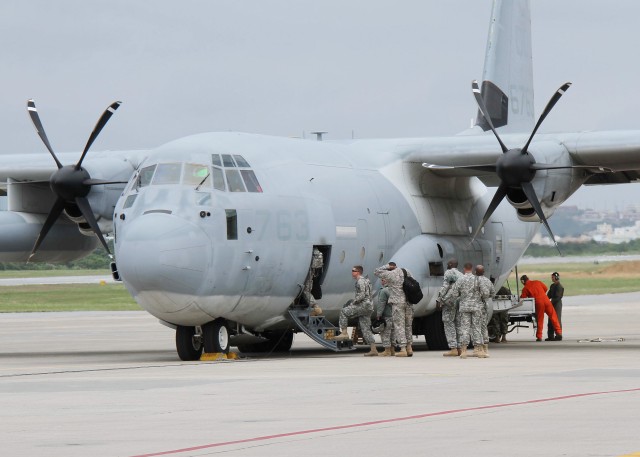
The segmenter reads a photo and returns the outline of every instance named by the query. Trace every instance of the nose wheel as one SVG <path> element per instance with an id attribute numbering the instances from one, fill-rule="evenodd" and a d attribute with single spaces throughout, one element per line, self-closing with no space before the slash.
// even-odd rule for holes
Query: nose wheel
<path id="1" fill-rule="evenodd" d="M 229 341 L 229 332 L 226 321 L 221 318 L 219 318 L 202 326 L 204 350 L 205 353 L 228 353 L 230 348 Z"/>

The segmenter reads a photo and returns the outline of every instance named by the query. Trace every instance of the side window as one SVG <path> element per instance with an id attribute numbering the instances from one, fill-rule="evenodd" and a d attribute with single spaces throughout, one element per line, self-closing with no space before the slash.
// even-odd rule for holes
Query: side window
<path id="1" fill-rule="evenodd" d="M 209 179 L 210 173 L 208 167 L 204 165 L 196 164 L 191 164 L 187 163 L 184 167 L 183 174 L 183 184 L 196 186 L 201 184 L 201 182 L 203 186 L 211 186 L 211 180 Z"/>
<path id="2" fill-rule="evenodd" d="M 155 174 L 153 178 L 152 184 L 156 185 L 165 184 L 178 184 L 180 181 L 180 177 L 182 165 L 181 163 L 166 163 L 162 164 L 158 164 Z"/>
<path id="3" fill-rule="evenodd" d="M 226 215 L 227 233 L 227 240 L 238 240 L 237 219 L 237 213 L 235 209 L 233 210 L 225 210 Z"/>
<path id="4" fill-rule="evenodd" d="M 138 186 L 141 187 L 148 186 L 150 183 L 152 179 L 154 172 L 156 168 L 156 165 L 152 165 L 144 168 L 140 171 L 138 178 Z"/>
<path id="5" fill-rule="evenodd" d="M 212 164 L 215 166 L 222 167 L 222 163 L 219 154 L 212 154 Z"/>
<path id="6" fill-rule="evenodd" d="M 244 192 L 246 191 L 241 177 L 239 171 L 231 169 L 227 169 L 225 172 L 230 192 Z"/>
<path id="7" fill-rule="evenodd" d="M 256 177 L 254 172 L 251 170 L 240 170 L 241 174 L 244 180 L 246 187 L 249 192 L 262 192 L 262 189 Z"/>
<path id="8" fill-rule="evenodd" d="M 132 194 L 128 196 L 127 197 L 123 205 L 123 209 L 126 209 L 131 207 L 135 201 L 137 197 L 138 194 Z"/>

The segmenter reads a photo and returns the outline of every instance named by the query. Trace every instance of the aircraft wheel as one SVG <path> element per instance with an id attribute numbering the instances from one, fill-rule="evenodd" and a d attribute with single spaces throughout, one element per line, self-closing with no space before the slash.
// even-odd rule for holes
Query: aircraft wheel
<path id="1" fill-rule="evenodd" d="M 229 332 L 225 319 L 219 318 L 202 326 L 204 345 L 204 349 L 205 353 L 228 353 L 230 348 L 229 341 Z"/>
<path id="2" fill-rule="evenodd" d="M 187 361 L 199 360 L 203 349 L 201 336 L 196 334 L 195 327 L 183 326 L 177 326 L 176 331 L 176 347 L 180 360 Z"/>
<path id="3" fill-rule="evenodd" d="M 442 315 L 440 311 L 436 311 L 430 315 L 425 317 L 424 322 L 425 339 L 429 350 L 444 350 L 448 349 L 447 341 L 442 320 Z"/>

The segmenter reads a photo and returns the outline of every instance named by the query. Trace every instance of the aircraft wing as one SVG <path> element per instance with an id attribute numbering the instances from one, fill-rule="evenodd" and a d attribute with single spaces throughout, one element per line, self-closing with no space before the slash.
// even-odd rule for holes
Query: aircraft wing
<path id="1" fill-rule="evenodd" d="M 590 185 L 627 183 L 640 181 L 640 131 L 608 131 L 604 132 L 586 132 L 575 134 L 539 134 L 536 141 L 531 144 L 529 151 L 541 168 L 552 169 L 568 168 L 583 169 L 589 176 L 585 184 Z M 495 179 L 495 173 L 489 170 L 502 154 L 500 148 L 495 139 L 490 135 L 472 135 L 438 139 L 434 141 L 427 140 L 422 144 L 415 144 L 413 151 L 406 155 L 406 161 L 419 163 L 439 176 L 448 177 L 477 176 L 487 185 L 496 185 L 500 182 Z M 522 145 L 526 140 L 526 135 L 506 135 L 503 137 L 507 145 Z"/>
<path id="2" fill-rule="evenodd" d="M 57 170 L 56 164 L 48 154 L 30 154 L 16 155 L 13 154 L 9 155 L 0 155 L 0 187 L 6 187 L 6 183 L 10 179 L 18 181 L 47 181 L 53 172 Z"/>

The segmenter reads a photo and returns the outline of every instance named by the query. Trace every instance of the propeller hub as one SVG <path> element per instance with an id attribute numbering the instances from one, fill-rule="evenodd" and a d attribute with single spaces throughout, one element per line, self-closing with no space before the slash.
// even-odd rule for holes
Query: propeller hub
<path id="1" fill-rule="evenodd" d="M 496 163 L 496 172 L 501 181 L 508 187 L 518 187 L 524 182 L 531 182 L 537 171 L 531 167 L 536 162 L 532 155 L 527 152 L 523 154 L 521 148 L 515 148 L 507 151 L 499 157 Z"/>
<path id="2" fill-rule="evenodd" d="M 74 165 L 67 165 L 59 169 L 53 173 L 50 179 L 50 186 L 53 192 L 58 196 L 68 202 L 73 202 L 78 197 L 85 197 L 91 191 L 91 186 L 84 184 L 85 180 L 90 179 L 90 175 L 84 168 L 76 169 Z"/>

